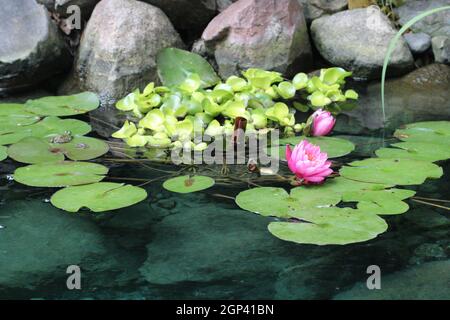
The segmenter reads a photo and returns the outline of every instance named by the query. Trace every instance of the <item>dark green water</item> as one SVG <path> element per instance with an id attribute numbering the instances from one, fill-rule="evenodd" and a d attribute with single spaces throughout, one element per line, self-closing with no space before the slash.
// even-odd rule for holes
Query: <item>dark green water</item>
<path id="1" fill-rule="evenodd" d="M 270 219 L 242 211 L 230 200 L 213 196 L 218 193 L 235 197 L 243 187 L 219 185 L 206 192 L 188 195 L 176 195 L 163 190 L 159 181 L 146 186 L 150 198 L 136 206 L 116 211 L 94 215 L 87 212 L 80 214 L 68 214 L 53 207 L 47 201 L 55 190 L 28 188 L 7 179 L 16 166 L 8 161 L 1 164 L 0 177 L 0 298 L 47 299 L 334 299 L 396 299 L 433 298 L 450 299 L 450 212 L 410 201 L 410 211 L 404 215 L 388 217 L 389 231 L 375 239 L 364 243 L 344 246 L 327 246 L 299 245 L 281 241 L 270 235 L 266 228 Z M 445 174 L 441 179 L 416 187 L 418 196 L 450 200 L 450 162 L 442 162 Z M 162 174 L 137 165 L 120 166 L 116 165 L 111 168 L 110 177 L 130 177 L 152 179 Z M 360 137 L 352 137 L 359 146 L 353 157 L 367 156 L 383 142 L 377 137 Z M 66 285 L 68 265 L 78 265 L 81 269 L 81 290 L 69 290 Z M 381 290 L 368 290 L 365 284 L 369 275 L 366 271 L 371 264 L 381 268 Z"/>

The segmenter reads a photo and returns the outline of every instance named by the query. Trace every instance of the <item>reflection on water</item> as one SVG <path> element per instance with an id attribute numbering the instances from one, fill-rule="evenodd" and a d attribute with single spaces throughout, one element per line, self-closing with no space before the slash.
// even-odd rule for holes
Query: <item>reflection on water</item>
<path id="1" fill-rule="evenodd" d="M 147 200 L 133 207 L 101 214 L 69 214 L 52 207 L 48 200 L 54 190 L 28 188 L 7 180 L 5 174 L 13 170 L 12 163 L 5 162 L 0 169 L 0 269 L 0 298 L 53 299 L 313 299 L 398 298 L 450 298 L 450 271 L 448 257 L 450 253 L 450 212 L 410 201 L 411 210 L 406 214 L 388 218 L 389 231 L 375 239 L 364 243 L 344 246 L 327 246 L 299 245 L 282 241 L 270 235 L 267 230 L 268 218 L 242 211 L 231 200 L 215 197 L 216 192 L 234 197 L 241 189 L 235 186 L 217 186 L 206 192 L 188 195 L 176 195 L 162 190 L 160 181 L 146 186 L 150 196 Z M 442 163 L 446 175 L 439 180 L 416 187 L 419 196 L 449 200 L 450 162 Z M 156 173 L 142 167 L 129 165 L 112 167 L 110 177 L 133 177 L 153 179 Z M 355 157 L 369 156 L 373 150 L 379 148 L 382 140 L 372 137 L 353 136 L 352 140 L 359 145 Z M 374 292 L 367 289 L 365 282 L 368 276 L 366 270 L 369 265 L 379 265 L 382 276 L 382 290 Z M 66 268 L 70 265 L 80 265 L 82 290 L 68 290 Z"/>

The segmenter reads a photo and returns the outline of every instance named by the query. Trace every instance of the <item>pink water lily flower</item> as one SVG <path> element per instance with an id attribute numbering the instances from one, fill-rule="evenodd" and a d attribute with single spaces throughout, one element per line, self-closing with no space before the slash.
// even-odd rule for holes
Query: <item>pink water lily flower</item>
<path id="1" fill-rule="evenodd" d="M 292 151 L 289 145 L 286 146 L 286 157 L 289 169 L 295 174 L 300 184 L 317 183 L 323 182 L 333 171 L 330 167 L 332 161 L 328 161 L 328 157 L 326 153 L 322 153 L 319 146 L 314 145 L 303 139 Z"/>
<path id="2" fill-rule="evenodd" d="M 311 133 L 314 136 L 325 136 L 329 134 L 335 126 L 336 120 L 331 114 L 330 112 L 320 109 L 316 111 L 315 111 L 312 116 L 313 120 L 312 124 Z"/>

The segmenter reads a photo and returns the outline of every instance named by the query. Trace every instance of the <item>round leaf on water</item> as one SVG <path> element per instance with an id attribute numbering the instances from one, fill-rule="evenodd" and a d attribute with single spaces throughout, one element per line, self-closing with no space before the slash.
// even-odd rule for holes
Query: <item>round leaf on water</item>
<path id="1" fill-rule="evenodd" d="M 375 214 L 371 214 L 348 208 L 328 208 L 305 210 L 303 219 L 310 222 L 273 222 L 269 224 L 268 229 L 275 236 L 283 240 L 303 244 L 328 245 L 343 245 L 352 243 L 363 242 L 375 238 L 377 235 L 386 231 L 388 227 L 385 221 Z"/>
<path id="2" fill-rule="evenodd" d="M 51 203 L 56 207 L 69 212 L 77 212 L 82 208 L 86 207 L 95 212 L 101 212 L 113 210 L 131 206 L 147 198 L 147 192 L 143 189 L 138 187 L 116 183 L 106 183 L 103 182 L 80 186 L 67 187 L 55 193 L 51 199 Z"/>
<path id="3" fill-rule="evenodd" d="M 7 148 L 3 146 L 0 146 L 0 161 L 2 161 L 6 159 L 7 157 Z"/>
<path id="4" fill-rule="evenodd" d="M 88 160 L 96 158 L 108 152 L 109 148 L 108 144 L 101 140 L 88 137 L 74 137 L 70 142 L 64 143 L 50 143 L 43 139 L 31 137 L 27 137 L 19 142 L 10 146 L 8 150 L 8 153 L 11 158 L 19 162 L 31 164 L 63 161 L 65 156 L 72 160 Z"/>
<path id="5" fill-rule="evenodd" d="M 63 187 L 67 186 L 88 184 L 101 181 L 108 172 L 108 168 L 98 164 L 82 162 L 75 162 L 65 161 L 67 162 L 37 164 L 19 168 L 14 173 L 14 180 L 25 185 L 36 187 Z"/>
<path id="6" fill-rule="evenodd" d="M 172 192 L 181 193 L 190 193 L 199 191 L 207 189 L 213 186 L 215 183 L 214 179 L 204 176 L 183 176 L 179 177 L 173 178 L 164 182 L 163 187 L 167 190 Z"/>
<path id="7" fill-rule="evenodd" d="M 287 143 L 294 146 L 301 142 L 302 140 L 307 139 L 311 143 L 320 147 L 321 151 L 327 153 L 329 158 L 334 158 L 341 157 L 350 153 L 355 149 L 355 145 L 351 142 L 345 139 L 338 138 L 332 137 L 311 137 L 297 136 L 279 140 L 280 152 L 280 158 L 285 160 L 285 152 Z"/>
<path id="8" fill-rule="evenodd" d="M 15 143 L 27 137 L 48 138 L 59 135 L 62 135 L 68 132 L 72 135 L 85 135 L 91 131 L 91 126 L 85 122 L 74 119 L 61 119 L 57 117 L 48 117 L 36 123 L 28 126 L 18 127 L 4 134 L 0 133 L 0 145 L 6 145 Z"/>
<path id="9" fill-rule="evenodd" d="M 415 192 L 411 190 L 397 189 L 387 189 L 389 190 L 367 191 L 362 192 L 358 191 L 348 191 L 343 194 L 343 201 L 350 202 L 358 202 L 357 206 L 360 210 L 380 215 L 390 215 L 401 214 L 409 210 L 409 205 L 401 200 L 403 200 L 414 196 Z"/>
<path id="10" fill-rule="evenodd" d="M 450 145 L 450 121 L 432 121 L 430 122 L 422 122 L 414 123 L 406 125 L 404 129 L 398 129 L 393 135 L 403 141 L 414 142 L 421 142 L 428 143 L 443 144 Z"/>
<path id="11" fill-rule="evenodd" d="M 348 166 L 343 167 L 340 171 L 341 176 L 350 179 L 358 181 L 399 185 L 412 185 L 421 184 L 428 178 L 440 178 L 443 173 L 442 168 L 432 163 L 422 161 L 407 159 L 392 159 L 373 158 L 360 161 L 351 162 Z"/>
<path id="12" fill-rule="evenodd" d="M 296 201 L 292 201 L 289 195 L 283 188 L 264 187 L 247 190 L 239 193 L 235 200 L 238 206 L 244 210 L 256 213 L 264 216 L 289 217 L 289 209 Z"/>
<path id="13" fill-rule="evenodd" d="M 220 82 L 220 79 L 210 64 L 201 56 L 187 51 L 175 48 L 166 48 L 159 52 L 157 56 L 157 64 L 159 77 L 165 86 L 178 86 L 184 83 L 186 79 L 193 74 L 197 74 L 202 81 L 201 88 L 211 87 Z"/>
<path id="14" fill-rule="evenodd" d="M 96 94 L 91 92 L 83 92 L 78 94 L 67 96 L 60 96 L 46 97 L 27 101 L 26 106 L 26 110 L 33 113 L 44 116 L 68 116 L 82 114 L 93 110 L 99 107 L 99 100 Z"/>
<path id="15" fill-rule="evenodd" d="M 408 141 L 390 145 L 397 148 L 384 148 L 380 149 L 375 152 L 378 157 L 383 158 L 400 158 L 417 160 L 430 161 L 432 162 L 449 159 L 450 157 L 450 146 L 447 144 L 430 143 L 414 141 Z"/>

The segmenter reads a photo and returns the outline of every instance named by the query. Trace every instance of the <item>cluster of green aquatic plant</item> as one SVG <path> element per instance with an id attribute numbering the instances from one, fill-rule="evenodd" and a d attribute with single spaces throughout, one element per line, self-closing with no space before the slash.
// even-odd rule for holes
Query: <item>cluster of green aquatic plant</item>
<path id="1" fill-rule="evenodd" d="M 427 178 L 438 179 L 443 175 L 442 168 L 433 162 L 450 159 L 450 122 L 446 121 L 421 122 L 407 125 L 402 129 L 398 129 L 394 135 L 403 142 L 393 144 L 390 148 L 382 148 L 376 151 L 377 157 L 349 163 L 339 170 L 339 177 L 326 180 L 326 184 L 296 187 L 291 189 L 289 194 L 284 188 L 259 187 L 241 192 L 236 198 L 236 202 L 242 209 L 266 216 L 276 217 L 280 220 L 269 223 L 269 231 L 275 236 L 281 239 L 298 243 L 323 245 L 330 244 L 344 244 L 367 241 L 386 231 L 389 225 L 379 216 L 403 214 L 410 208 L 404 200 L 415 196 L 415 191 L 393 187 L 423 184 Z M 356 203 L 356 208 L 351 207 L 352 203 Z"/>
<path id="2" fill-rule="evenodd" d="M 85 206 L 95 212 L 110 210 L 129 206 L 145 199 L 147 195 L 144 189 L 128 185 L 113 183 L 101 183 L 110 169 L 102 165 L 83 161 L 99 158 L 110 150 L 106 141 L 86 136 L 92 129 L 88 123 L 75 119 L 60 119 L 64 117 L 83 114 L 96 109 L 99 105 L 99 100 L 94 93 L 84 92 L 70 96 L 46 97 L 28 101 L 24 104 L 0 104 L 0 162 L 9 157 L 18 162 L 32 165 L 16 168 L 13 177 L 16 182 L 33 187 L 64 188 L 53 195 L 50 202 L 63 210 L 74 212 Z M 66 158 L 75 161 L 65 161 Z"/>
<path id="3" fill-rule="evenodd" d="M 308 77 L 305 73 L 299 73 L 290 81 L 284 79 L 281 73 L 256 69 L 249 69 L 242 73 L 242 77 L 232 76 L 222 82 L 207 61 L 196 54 L 173 48 L 167 48 L 158 55 L 158 70 L 163 86 L 156 86 L 152 82 L 141 92 L 138 88 L 116 103 L 116 109 L 127 113 L 130 119 L 126 121 L 121 129 L 112 136 L 123 140 L 131 147 L 179 148 L 183 147 L 198 150 L 207 149 L 205 141 L 194 141 L 195 136 L 203 134 L 210 137 L 224 134 L 233 135 L 236 119 L 241 118 L 246 120 L 245 130 L 253 132 L 270 128 L 279 128 L 285 136 L 291 136 L 302 132 L 307 134 L 312 123 L 296 123 L 295 115 L 297 111 L 305 112 L 318 109 L 328 110 L 334 114 L 353 108 L 358 95 L 354 90 L 344 90 L 345 79 L 352 74 L 341 68 L 322 69 L 319 76 Z"/>

